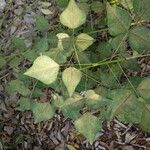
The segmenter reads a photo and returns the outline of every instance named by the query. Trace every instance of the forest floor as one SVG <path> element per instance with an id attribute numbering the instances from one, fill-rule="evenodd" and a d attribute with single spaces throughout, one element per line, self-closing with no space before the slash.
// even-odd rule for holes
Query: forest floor
<path id="1" fill-rule="evenodd" d="M 119 150 L 150 150 L 150 135 L 142 131 L 136 125 L 128 124 L 123 124 L 115 119 L 110 123 L 108 122 L 104 123 L 103 131 L 97 135 L 97 140 L 91 145 L 76 131 L 72 123 L 69 119 L 65 119 L 62 114 L 58 113 L 52 120 L 41 123 L 37 125 L 33 123 L 33 118 L 31 112 L 20 112 L 15 110 L 15 107 L 18 100 L 18 95 L 15 94 L 10 96 L 9 97 L 5 91 L 5 86 L 7 82 L 11 80 L 12 74 L 12 70 L 8 68 L 4 70 L 0 70 L 0 150 L 28 150 L 63 150 L 67 149 L 72 150 Z M 25 41 L 29 44 L 33 41 L 31 36 L 34 30 L 35 16 L 36 15 L 41 13 L 38 8 L 40 0 L 13 0 L 15 1 L 6 0 L 6 6 L 5 3 L 1 7 L 3 0 L 0 0 L 0 19 L 1 17 L 0 26 L 0 53 L 4 53 L 6 55 L 13 53 L 11 42 L 11 37 L 19 35 L 29 40 Z M 141 63 L 143 68 L 141 73 L 146 75 L 150 75 L 150 62 L 148 58 L 142 58 Z M 50 17 L 47 17 L 51 23 L 51 24 L 55 24 L 57 15 L 57 8 L 53 2 L 50 8 L 53 13 Z"/>

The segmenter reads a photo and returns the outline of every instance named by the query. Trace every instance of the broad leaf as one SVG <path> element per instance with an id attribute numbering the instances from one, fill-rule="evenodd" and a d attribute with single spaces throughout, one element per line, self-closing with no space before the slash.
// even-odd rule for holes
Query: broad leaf
<path id="1" fill-rule="evenodd" d="M 131 24 L 132 19 L 128 12 L 125 10 L 117 6 L 110 6 L 108 3 L 107 6 L 107 21 L 109 33 L 114 36 L 118 35 L 122 33 L 126 33 L 128 30 Z"/>
<path id="2" fill-rule="evenodd" d="M 36 19 L 36 27 L 39 31 L 43 32 L 48 31 L 49 27 L 49 24 L 47 20 L 45 20 L 47 19 L 43 17 L 45 16 L 37 16 Z"/>
<path id="3" fill-rule="evenodd" d="M 103 99 L 102 96 L 101 96 L 97 94 L 96 94 L 94 90 L 88 90 L 85 95 L 87 107 L 88 105 L 90 108 L 97 109 L 99 107 L 102 100 Z"/>
<path id="4" fill-rule="evenodd" d="M 13 45 L 14 43 L 15 48 L 19 49 L 17 50 L 22 50 L 23 51 L 27 49 L 26 45 L 25 44 L 24 39 L 23 39 L 19 37 L 14 37 L 12 40 Z"/>
<path id="5" fill-rule="evenodd" d="M 137 88 L 138 91 L 141 96 L 146 100 L 147 100 L 148 103 L 150 103 L 150 77 L 148 78 L 149 77 L 146 78 L 141 82 Z"/>
<path id="6" fill-rule="evenodd" d="M 137 27 L 136 27 L 132 29 L 131 30 L 129 34 L 129 43 L 132 49 L 138 51 L 140 53 L 141 53 L 145 50 L 148 50 L 149 52 L 150 48 L 150 29 L 143 26 L 144 27 L 139 27 L 141 26 Z"/>
<path id="7" fill-rule="evenodd" d="M 49 57 L 44 55 L 40 56 L 34 61 L 34 62 L 31 68 L 28 69 L 24 74 L 31 77 L 35 78 L 46 84 L 49 84 L 55 81 L 56 80 L 59 69 L 59 65 Z"/>
<path id="8" fill-rule="evenodd" d="M 17 105 L 16 110 L 23 111 L 30 110 L 31 108 L 31 100 L 28 98 L 21 97 L 18 102 Z"/>
<path id="9" fill-rule="evenodd" d="M 67 117 L 71 118 L 71 119 L 75 120 L 80 117 L 81 113 L 80 115 L 80 110 L 82 109 L 84 102 L 83 96 L 82 98 L 81 96 L 77 94 L 73 94 L 73 95 L 72 97 L 67 99 L 61 107 L 61 109 L 63 113 L 64 116 Z"/>
<path id="10" fill-rule="evenodd" d="M 60 21 L 63 25 L 68 27 L 69 28 L 74 29 L 80 26 L 85 23 L 86 19 L 86 14 L 81 10 L 80 10 L 75 1 L 76 0 L 70 0 L 68 5 L 66 9 L 64 10 L 60 16 Z"/>
<path id="11" fill-rule="evenodd" d="M 99 13 L 101 14 L 105 8 L 103 3 L 98 1 L 93 1 L 91 7 L 91 8 L 94 12 Z"/>
<path id="12" fill-rule="evenodd" d="M 126 123 L 139 123 L 141 118 L 142 113 L 142 109 L 143 109 L 140 101 L 138 101 L 135 95 L 131 90 L 126 90 L 122 89 L 120 90 L 116 90 L 112 91 L 110 98 L 112 98 L 112 103 L 109 107 L 108 112 L 110 113 L 110 117 L 111 119 L 116 116 L 120 120 Z"/>
<path id="13" fill-rule="evenodd" d="M 132 10 L 133 8 L 133 0 L 119 0 L 118 2 L 124 7 L 129 10 Z"/>
<path id="14" fill-rule="evenodd" d="M 138 63 L 137 59 L 132 59 L 130 60 L 124 61 L 123 65 L 125 67 L 123 68 L 129 69 L 135 71 L 140 71 L 140 65 Z"/>
<path id="15" fill-rule="evenodd" d="M 101 126 L 100 122 L 98 118 L 94 116 L 89 113 L 87 113 L 83 115 L 77 120 L 76 120 L 74 124 L 75 124 L 75 126 L 80 133 L 84 135 L 91 144 L 93 143 L 96 137 L 96 134 L 100 131 L 101 127 Z"/>
<path id="16" fill-rule="evenodd" d="M 65 39 L 69 38 L 69 35 L 65 33 L 59 33 L 56 35 L 58 38 L 58 46 L 57 46 L 60 50 L 64 50 L 63 43 L 63 39 Z"/>
<path id="17" fill-rule="evenodd" d="M 53 96 L 53 105 L 57 108 L 63 107 L 62 106 L 64 103 L 64 98 L 63 97 L 58 95 L 58 94 L 54 95 Z"/>
<path id="18" fill-rule="evenodd" d="M 133 5 L 135 14 L 136 14 L 138 19 L 142 21 L 142 20 L 146 20 L 149 21 L 150 19 L 150 1 L 148 0 L 133 0 Z"/>
<path id="19" fill-rule="evenodd" d="M 30 60 L 28 61 L 32 62 L 39 56 L 36 50 L 32 49 L 32 50 L 25 51 L 22 55 L 23 55 L 25 59 Z"/>
<path id="20" fill-rule="evenodd" d="M 86 15 L 88 15 L 90 9 L 90 5 L 86 2 L 79 2 L 78 5 L 81 10 L 85 12 Z"/>
<path id="21" fill-rule="evenodd" d="M 48 41 L 47 37 L 42 37 L 44 38 L 39 39 L 37 43 L 35 43 L 34 48 L 36 51 L 42 52 L 47 51 L 49 47 L 48 42 Z"/>
<path id="22" fill-rule="evenodd" d="M 54 34 L 56 33 L 51 33 L 53 32 L 49 33 L 48 32 L 47 37 L 50 49 L 51 48 L 56 48 L 58 44 L 58 37 Z"/>
<path id="23" fill-rule="evenodd" d="M 77 48 L 79 51 L 83 51 L 87 49 L 87 48 L 93 44 L 94 40 L 92 37 L 84 33 L 82 33 L 78 35 L 76 40 L 76 44 Z"/>
<path id="24" fill-rule="evenodd" d="M 23 57 L 14 56 L 9 62 L 9 66 L 12 68 L 18 68 L 18 67 L 23 59 Z"/>
<path id="25" fill-rule="evenodd" d="M 52 118 L 54 114 L 54 111 L 50 104 L 51 103 L 39 103 L 37 102 L 33 104 L 31 108 L 32 113 L 33 112 L 35 123 L 38 123 L 42 121 L 46 121 Z"/>
<path id="26" fill-rule="evenodd" d="M 124 52 L 127 48 L 127 42 L 126 44 L 127 34 L 121 34 L 111 39 L 110 43 L 113 50 L 114 50 L 115 54 L 119 52 L 120 53 Z"/>
<path id="27" fill-rule="evenodd" d="M 96 50 L 97 51 L 98 51 L 100 59 L 101 60 L 105 59 L 106 58 L 111 57 L 112 53 L 111 46 L 110 42 L 101 42 L 98 46 Z"/>
<path id="28" fill-rule="evenodd" d="M 143 110 L 142 114 L 141 119 L 140 125 L 144 131 L 150 132 L 150 105 L 148 104 L 149 105 L 145 104 Z"/>
<path id="29" fill-rule="evenodd" d="M 24 96 L 26 96 L 30 95 L 30 90 L 26 87 L 22 81 L 18 80 L 11 80 L 8 84 L 6 88 L 6 89 L 9 94 L 18 93 Z"/>
<path id="30" fill-rule="evenodd" d="M 69 0 L 56 0 L 57 5 L 61 8 L 63 8 L 67 7 Z"/>
<path id="31" fill-rule="evenodd" d="M 50 50 L 44 53 L 44 55 L 46 55 L 53 59 L 56 63 L 61 64 L 65 63 L 67 60 L 67 55 L 66 51 L 63 50 L 58 48 L 51 48 Z"/>
<path id="32" fill-rule="evenodd" d="M 81 75 L 82 76 L 80 71 L 77 69 L 73 67 L 68 67 L 70 68 L 65 69 L 62 74 L 62 79 L 68 91 L 70 97 L 71 97 L 75 90 L 81 79 Z"/>

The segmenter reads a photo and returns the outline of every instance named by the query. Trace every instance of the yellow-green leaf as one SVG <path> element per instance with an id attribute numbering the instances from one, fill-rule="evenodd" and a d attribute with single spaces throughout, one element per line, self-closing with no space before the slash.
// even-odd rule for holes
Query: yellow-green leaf
<path id="1" fill-rule="evenodd" d="M 40 56 L 34 61 L 34 62 L 31 68 L 28 69 L 24 74 L 31 77 L 35 78 L 46 84 L 49 84 L 55 81 L 56 80 L 59 69 L 59 65 L 53 60 L 49 57 L 44 55 Z"/>
<path id="2" fill-rule="evenodd" d="M 104 101 L 103 97 L 100 95 L 97 94 L 97 92 L 96 94 L 94 90 L 88 90 L 85 95 L 86 100 L 86 104 L 89 108 L 96 109 L 100 107 L 102 102 Z"/>
<path id="3" fill-rule="evenodd" d="M 88 141 L 92 144 L 96 137 L 96 134 L 100 131 L 101 127 L 101 125 L 99 119 L 93 115 L 89 113 L 85 113 L 87 114 L 82 115 L 79 119 L 75 121 L 75 126 L 80 133 L 86 137 Z"/>
<path id="4" fill-rule="evenodd" d="M 88 90 L 86 93 L 86 98 L 90 100 L 95 100 L 96 101 L 102 99 L 102 97 L 100 95 L 96 94 L 94 90 Z"/>
<path id="5" fill-rule="evenodd" d="M 81 10 L 79 8 L 75 1 L 76 0 L 70 0 L 68 5 L 66 9 L 64 10 L 60 16 L 60 21 L 63 25 L 68 27 L 69 28 L 74 29 L 85 23 L 86 19 L 86 14 Z"/>
<path id="6" fill-rule="evenodd" d="M 92 37 L 84 33 L 82 33 L 77 36 L 76 45 L 79 51 L 83 51 L 87 49 L 87 48 L 93 44 L 94 40 Z"/>
<path id="7" fill-rule="evenodd" d="M 81 79 L 81 75 L 82 76 L 80 71 L 77 69 L 73 67 L 68 67 L 70 68 L 65 69 L 62 74 L 62 79 L 68 91 L 70 98 L 74 92 L 76 87 L 79 83 Z"/>
<path id="8" fill-rule="evenodd" d="M 33 113 L 35 123 L 38 123 L 42 121 L 46 121 L 52 118 L 54 114 L 54 111 L 51 105 L 49 104 L 51 103 L 39 103 L 37 102 L 33 104 L 31 108 L 31 110 Z"/>
<path id="9" fill-rule="evenodd" d="M 58 38 L 58 47 L 60 50 L 64 50 L 63 45 L 63 39 L 69 38 L 69 35 L 65 33 L 59 33 L 56 35 Z"/>

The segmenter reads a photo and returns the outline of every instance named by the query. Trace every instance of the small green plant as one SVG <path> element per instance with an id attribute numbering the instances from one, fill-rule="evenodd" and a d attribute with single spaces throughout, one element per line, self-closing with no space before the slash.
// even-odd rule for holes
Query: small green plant
<path id="1" fill-rule="evenodd" d="M 36 17 L 36 27 L 38 31 L 42 33 L 43 37 L 38 39 L 32 48 L 27 48 L 23 39 L 18 38 L 14 38 L 13 41 L 18 49 L 22 48 L 24 50 L 21 55 L 10 56 L 9 59 L 16 75 L 17 79 L 12 81 L 8 84 L 7 90 L 9 93 L 16 92 L 22 95 L 19 100 L 17 109 L 22 111 L 29 110 L 33 112 L 35 123 L 37 123 L 51 119 L 54 115 L 56 110 L 60 109 L 64 116 L 72 119 L 76 128 L 81 134 L 85 136 L 90 143 L 94 141 L 97 133 L 101 131 L 103 122 L 107 120 L 111 120 L 115 117 L 125 123 L 137 123 L 145 131 L 150 132 L 150 77 L 140 78 L 142 77 L 127 77 L 125 70 L 126 68 L 132 70 L 138 71 L 139 67 L 137 61 L 138 58 L 149 55 L 148 53 L 150 49 L 150 29 L 146 25 L 150 19 L 149 4 L 149 0 L 120 0 L 107 2 L 94 1 L 88 4 L 88 0 L 82 0 L 82 2 L 77 4 L 74 0 L 57 2 L 63 7 L 68 3 L 67 6 L 60 15 L 60 21 L 63 26 L 63 31 L 56 34 L 48 34 L 49 26 L 47 20 L 41 16 Z M 95 13 L 104 15 L 104 20 L 101 27 L 108 27 L 106 28 L 101 28 L 95 31 L 93 28 L 99 28 L 99 23 L 94 27 L 90 21 L 90 31 L 85 25 L 88 12 L 89 14 L 89 9 Z M 53 92 L 51 100 L 43 103 L 33 100 L 42 95 L 44 88 L 50 88 Z M 25 76 L 21 76 L 23 71 L 20 72 L 17 64 L 22 61 L 23 57 L 34 64 L 24 73 Z M 105 39 L 99 42 L 97 39 L 100 32 L 105 32 Z M 0 56 L 0 61 L 2 65 L 6 62 Z M 119 80 L 123 75 L 124 79 L 121 84 Z M 35 78 L 39 81 L 26 77 L 27 76 Z M 128 53 L 128 46 L 131 49 Z M 106 17 L 108 21 L 104 21 Z M 41 56 L 37 56 L 39 52 Z"/>

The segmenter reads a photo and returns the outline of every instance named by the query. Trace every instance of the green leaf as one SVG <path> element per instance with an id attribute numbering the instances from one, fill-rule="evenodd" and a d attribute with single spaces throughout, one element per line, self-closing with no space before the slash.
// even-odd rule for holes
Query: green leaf
<path id="1" fill-rule="evenodd" d="M 24 74 L 31 77 L 35 78 L 46 84 L 49 84 L 55 81 L 56 80 L 59 69 L 59 65 L 49 57 L 44 55 L 40 56 L 34 61 L 34 62 L 31 68 L 28 69 Z"/>
<path id="2" fill-rule="evenodd" d="M 68 91 L 70 97 L 71 97 L 75 90 L 81 79 L 81 75 L 82 76 L 80 71 L 77 69 L 73 67 L 68 67 L 70 68 L 65 69 L 62 74 L 62 79 Z"/>
<path id="3" fill-rule="evenodd" d="M 140 71 L 140 65 L 138 63 L 137 59 L 130 59 L 132 60 L 128 60 L 123 63 L 123 66 L 127 69 L 129 69 L 135 71 Z"/>
<path id="4" fill-rule="evenodd" d="M 48 33 L 47 37 L 50 48 L 56 48 L 58 44 L 58 37 L 54 34 L 56 33 Z"/>
<path id="5" fill-rule="evenodd" d="M 25 58 L 31 62 L 32 62 L 39 56 L 36 50 L 32 49 L 32 50 L 25 51 L 23 54 L 24 58 Z"/>
<path id="6" fill-rule="evenodd" d="M 36 19 L 36 27 L 39 31 L 44 32 L 48 31 L 49 29 L 49 24 L 47 20 L 46 20 L 44 16 L 37 16 Z"/>
<path id="7" fill-rule="evenodd" d="M 87 48 L 93 44 L 94 40 L 92 37 L 84 33 L 82 33 L 78 35 L 76 41 L 76 43 L 75 43 L 77 47 L 77 48 L 79 51 L 83 51 L 87 49 Z"/>
<path id="8" fill-rule="evenodd" d="M 129 10 L 132 10 L 133 8 L 133 0 L 119 0 L 118 2 L 125 8 Z"/>
<path id="9" fill-rule="evenodd" d="M 143 130 L 149 132 L 150 132 L 150 105 L 146 105 L 148 104 L 144 105 L 143 112 L 142 113 L 140 125 Z"/>
<path id="10" fill-rule="evenodd" d="M 81 96 L 77 94 L 73 94 L 73 95 L 72 97 L 67 99 L 66 101 L 65 99 L 63 106 L 62 104 L 61 109 L 62 111 L 64 116 L 67 117 L 71 118 L 71 119 L 75 120 L 80 117 L 81 113 L 80 115 L 80 110 L 81 110 L 84 104 L 84 100 L 82 96 L 81 98 Z"/>
<path id="11" fill-rule="evenodd" d="M 35 87 L 33 93 L 32 92 L 32 97 L 34 97 L 34 98 L 43 96 L 44 92 L 43 93 L 42 89 Z"/>
<path id="12" fill-rule="evenodd" d="M 90 108 L 97 109 L 99 106 L 103 98 L 101 97 L 103 96 L 101 96 L 97 94 L 96 94 L 94 90 L 89 90 L 85 92 L 87 93 L 85 95 L 86 101 L 86 103 Z"/>
<path id="13" fill-rule="evenodd" d="M 76 0 L 70 0 L 68 5 L 66 9 L 64 10 L 60 16 L 60 21 L 63 25 L 68 27 L 69 28 L 74 29 L 80 26 L 85 23 L 86 19 L 86 14 L 81 10 L 79 8 L 75 1 Z"/>
<path id="14" fill-rule="evenodd" d="M 79 1 L 78 6 L 81 10 L 85 12 L 86 15 L 88 15 L 90 9 L 90 5 L 86 2 L 82 2 L 84 3 L 80 2 Z"/>
<path id="15" fill-rule="evenodd" d="M 141 96 L 146 100 L 147 100 L 148 103 L 150 103 L 150 77 L 145 78 L 142 82 L 141 82 L 137 88 L 138 91 Z"/>
<path id="16" fill-rule="evenodd" d="M 24 39 L 23 39 L 19 37 L 14 37 L 12 40 L 13 45 L 14 43 L 15 48 L 17 48 L 19 50 L 23 51 L 27 49 L 27 48 L 24 42 Z"/>
<path id="17" fill-rule="evenodd" d="M 136 14 L 138 19 L 141 20 L 145 20 L 149 21 L 150 19 L 150 1 L 148 0 L 133 0 L 133 5 L 135 14 Z"/>
<path id="18" fill-rule="evenodd" d="M 113 38 L 112 38 L 110 42 L 111 46 L 115 53 L 118 52 L 124 52 L 127 48 L 127 42 L 126 44 L 127 35 L 125 34 L 121 34 L 117 36 Z"/>
<path id="19" fill-rule="evenodd" d="M 70 38 L 68 34 L 64 33 L 59 33 L 56 35 L 58 38 L 58 46 L 57 46 L 60 50 L 64 50 L 63 43 L 63 39 L 67 39 Z"/>
<path id="20" fill-rule="evenodd" d="M 124 33 L 126 33 L 128 30 L 131 24 L 132 19 L 128 12 L 125 10 L 117 6 L 110 6 L 108 3 L 107 5 L 107 21 L 109 33 L 114 36 Z"/>
<path id="21" fill-rule="evenodd" d="M 63 8 L 67 7 L 69 0 L 56 0 L 57 5 L 61 8 Z"/>
<path id="22" fill-rule="evenodd" d="M 101 13 L 100 14 L 104 11 L 104 7 L 105 8 L 103 3 L 98 1 L 93 1 L 91 5 L 91 10 L 97 13 Z"/>
<path id="23" fill-rule="evenodd" d="M 23 59 L 23 57 L 14 56 L 10 61 L 9 64 L 10 67 L 14 68 L 18 68 L 18 67 Z"/>
<path id="24" fill-rule="evenodd" d="M 46 121 L 52 118 L 54 114 L 54 111 L 50 104 L 51 103 L 39 103 L 37 102 L 33 104 L 31 108 L 32 113 L 33 112 L 35 123 L 38 123 L 42 121 Z"/>
<path id="25" fill-rule="evenodd" d="M 111 119 L 116 116 L 118 119 L 126 123 L 139 123 L 141 118 L 142 112 L 142 106 L 140 101 L 138 101 L 134 93 L 130 90 L 120 89 L 121 90 L 117 89 L 119 90 L 113 90 L 111 93 L 110 99 L 111 98 L 113 100 L 111 105 L 109 106 L 108 111 L 110 113 L 110 117 Z"/>
<path id="26" fill-rule="evenodd" d="M 99 54 L 100 60 L 102 60 L 106 58 L 111 57 L 112 53 L 111 46 L 110 42 L 101 42 L 98 46 L 96 50 Z"/>
<path id="27" fill-rule="evenodd" d="M 44 52 L 48 50 L 49 46 L 48 44 L 48 40 L 47 37 L 45 37 L 41 38 L 36 44 L 35 42 L 34 49 L 40 52 Z"/>
<path id="28" fill-rule="evenodd" d="M 21 97 L 18 102 L 17 105 L 16 110 L 23 111 L 30 110 L 31 106 L 31 100 L 28 98 Z"/>
<path id="29" fill-rule="evenodd" d="M 51 49 L 47 52 L 46 52 L 42 54 L 46 55 L 50 57 L 56 62 L 60 64 L 62 64 L 66 62 L 67 61 L 67 57 L 71 55 L 72 52 L 70 50 L 70 52 L 57 48 L 53 48 Z"/>
<path id="30" fill-rule="evenodd" d="M 100 131 L 101 127 L 101 125 L 99 119 L 93 115 L 89 114 L 91 113 L 87 113 L 83 115 L 77 120 L 76 120 L 74 124 L 75 124 L 75 126 L 80 133 L 84 135 L 91 144 L 93 143 L 96 138 L 96 134 Z"/>
<path id="31" fill-rule="evenodd" d="M 130 47 L 134 50 L 139 51 L 137 52 L 141 53 L 145 50 L 148 50 L 149 52 L 150 48 L 150 29 L 143 26 L 144 27 L 139 27 L 141 26 L 137 27 L 136 27 L 130 30 L 129 37 L 129 41 Z"/>
<path id="32" fill-rule="evenodd" d="M 53 105 L 58 108 L 62 107 L 62 106 L 64 103 L 64 98 L 63 97 L 58 95 L 58 94 L 54 95 L 53 96 Z"/>
<path id="33" fill-rule="evenodd" d="M 11 80 L 8 84 L 6 88 L 7 92 L 11 94 L 13 93 L 17 93 L 16 92 L 24 96 L 26 96 L 30 95 L 30 90 L 26 87 L 22 81 L 18 80 Z"/>

